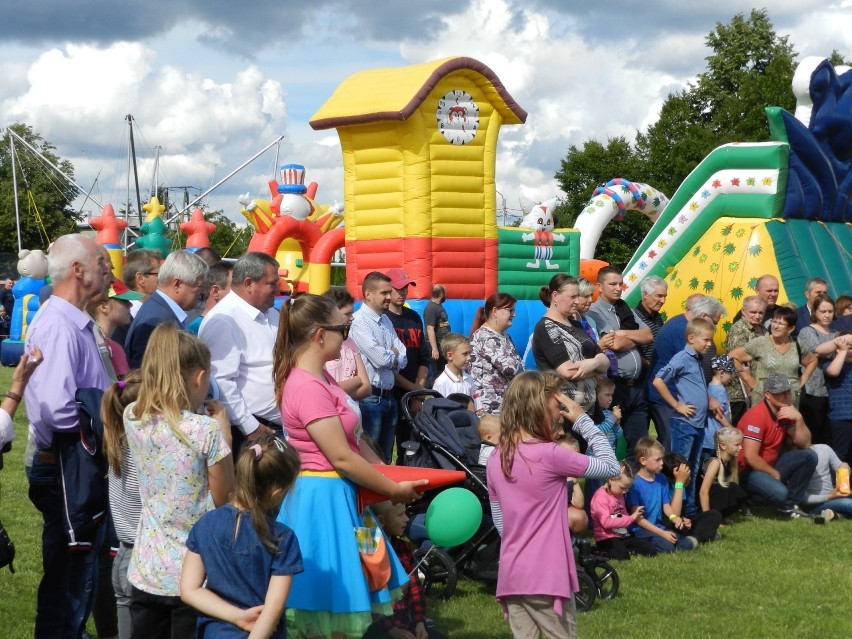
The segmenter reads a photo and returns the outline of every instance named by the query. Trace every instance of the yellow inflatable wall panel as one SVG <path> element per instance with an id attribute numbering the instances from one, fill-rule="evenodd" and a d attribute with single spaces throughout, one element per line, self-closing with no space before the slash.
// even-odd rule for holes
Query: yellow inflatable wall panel
<path id="1" fill-rule="evenodd" d="M 766 228 L 766 219 L 748 219 L 722 218 L 715 222 L 688 253 L 669 273 L 666 279 L 669 286 L 667 300 L 662 310 L 669 318 L 683 312 L 686 299 L 693 294 L 700 293 L 714 296 L 722 302 L 729 314 L 718 323 L 715 338 L 717 345 L 723 344 L 735 314 L 742 306 L 743 297 L 755 294 L 756 279 L 765 274 L 772 274 L 781 281 L 773 243 Z M 789 298 L 782 282 L 778 302 L 783 303 Z"/>

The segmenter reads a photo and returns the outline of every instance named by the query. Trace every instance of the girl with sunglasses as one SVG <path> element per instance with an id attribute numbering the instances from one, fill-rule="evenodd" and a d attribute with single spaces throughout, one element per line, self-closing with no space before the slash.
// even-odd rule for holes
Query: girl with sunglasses
<path id="1" fill-rule="evenodd" d="M 338 358 L 349 328 L 340 309 L 328 298 L 312 295 L 304 295 L 283 306 L 273 355 L 276 396 L 281 398 L 282 424 L 289 437 L 288 441 L 299 454 L 302 468 L 293 491 L 283 503 L 277 520 L 293 529 L 299 541 L 304 561 L 304 572 L 294 576 L 287 609 L 288 637 L 362 636 L 372 622 L 372 614 L 392 614 L 392 592 L 409 582 L 405 572 L 386 540 L 390 576 L 385 585 L 371 589 L 364 577 L 355 530 L 366 527 L 363 514 L 357 507 L 357 486 L 388 496 L 395 503 L 411 503 L 419 497 L 415 487 L 426 485 L 426 481 L 396 483 L 375 470 L 371 464 L 380 462 L 374 451 L 360 443 L 361 427 L 355 403 L 323 367 L 327 362 Z"/>

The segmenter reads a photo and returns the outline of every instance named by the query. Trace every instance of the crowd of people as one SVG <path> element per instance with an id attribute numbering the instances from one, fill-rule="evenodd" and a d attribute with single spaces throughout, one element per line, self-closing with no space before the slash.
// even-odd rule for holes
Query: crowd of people
<path id="1" fill-rule="evenodd" d="M 37 596 L 36 637 L 84 637 L 87 618 L 93 615 L 99 637 L 244 636 L 255 637 L 442 637 L 427 621 L 410 545 L 404 539 L 406 510 L 428 487 L 427 480 L 394 482 L 376 468 L 399 460 L 410 433 L 399 406 L 404 393 L 425 388 L 462 400 L 479 417 L 493 521 L 502 534 L 497 594 L 516 636 L 576 637 L 574 593 L 578 588 L 571 536 L 590 531 L 600 551 L 615 559 L 693 549 L 721 537 L 719 529 L 760 505 L 773 505 L 785 518 L 852 518 L 848 481 L 852 426 L 852 299 L 828 297 L 828 284 L 816 278 L 807 282 L 805 308 L 777 305 L 779 283 L 773 276 L 763 276 L 734 319 L 722 354 L 712 340 L 726 309 L 712 296 L 692 295 L 679 316 L 662 318 L 668 285 L 658 277 L 646 278 L 635 310 L 624 302 L 621 271 L 605 266 L 593 282 L 557 273 L 539 292 L 546 309 L 521 355 L 507 332 L 515 315 L 516 298 L 499 292 L 486 298 L 471 327 L 452 326 L 444 307 L 445 288 L 435 284 L 423 318 L 404 304 L 414 283 L 401 268 L 364 277 L 360 309 L 345 288 L 287 298 L 277 311 L 278 263 L 266 254 L 248 253 L 231 265 L 210 251 L 174 251 L 165 259 L 143 249 L 129 253 L 120 280 L 113 277 L 107 252 L 81 234 L 57 239 L 48 255 L 53 292 L 29 327 L 25 353 L 0 412 L 0 445 L 15 438 L 9 418 L 24 394 L 30 425 L 25 460 L 30 499 L 42 515 L 42 579 Z M 69 544 L 58 442 L 79 430 L 78 389 L 100 388 L 109 509 L 87 538 Z M 367 509 L 359 508 L 359 489 L 382 494 L 388 500 Z"/>

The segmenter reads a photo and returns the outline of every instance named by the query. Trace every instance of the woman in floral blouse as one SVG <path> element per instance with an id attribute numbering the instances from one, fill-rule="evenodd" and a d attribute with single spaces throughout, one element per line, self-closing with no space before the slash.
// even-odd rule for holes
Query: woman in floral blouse
<path id="1" fill-rule="evenodd" d="M 523 369 L 522 360 L 506 331 L 512 324 L 515 313 L 516 299 L 508 294 L 498 292 L 489 296 L 485 303 L 478 311 L 472 326 L 470 369 L 480 395 L 483 413 L 496 414 L 501 413 L 503 396 L 510 381 Z"/>

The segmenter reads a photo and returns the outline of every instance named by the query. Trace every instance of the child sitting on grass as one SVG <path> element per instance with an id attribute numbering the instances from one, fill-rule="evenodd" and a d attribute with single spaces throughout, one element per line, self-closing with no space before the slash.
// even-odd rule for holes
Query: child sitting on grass
<path id="1" fill-rule="evenodd" d="M 697 548 L 698 540 L 694 537 L 680 533 L 676 530 L 683 525 L 683 518 L 671 508 L 669 493 L 669 487 L 665 477 L 662 473 L 665 450 L 659 442 L 646 437 L 639 440 L 634 449 L 634 455 L 639 465 L 639 469 L 634 482 L 625 499 L 626 503 L 632 514 L 643 508 L 643 516 L 638 518 L 629 528 L 630 532 L 639 539 L 650 542 L 658 552 L 669 553 L 679 550 L 691 550 Z M 669 529 L 664 523 L 664 518 L 674 524 L 675 530 Z"/>
<path id="2" fill-rule="evenodd" d="M 818 460 L 816 468 L 805 493 L 804 504 L 811 514 L 815 516 L 815 520 L 819 523 L 842 517 L 847 518 L 852 517 L 852 499 L 848 492 L 840 492 L 833 479 L 839 469 L 844 468 L 849 472 L 849 464 L 842 462 L 832 448 L 824 444 L 817 444 L 812 446 L 812 450 L 817 454 Z"/>
<path id="3" fill-rule="evenodd" d="M 630 551 L 645 556 L 655 556 L 657 552 L 653 544 L 648 541 L 640 539 L 629 533 L 628 528 L 642 517 L 644 508 L 640 506 L 629 514 L 623 497 L 633 484 L 633 472 L 629 464 L 622 464 L 620 474 L 610 478 L 596 491 L 591 500 L 591 518 L 593 523 L 594 537 L 597 547 L 607 553 L 610 558 L 616 560 L 630 560 Z"/>
<path id="4" fill-rule="evenodd" d="M 449 333 L 442 341 L 440 345 L 446 361 L 446 365 L 443 371 L 435 380 L 432 388 L 446 398 L 455 393 L 461 393 L 465 394 L 473 399 L 475 412 L 479 413 L 482 408 L 475 382 L 472 376 L 465 370 L 470 360 L 471 352 L 470 342 L 465 336 L 458 333 Z"/>
<path id="5" fill-rule="evenodd" d="M 669 453 L 664 456 L 663 473 L 669 482 L 670 490 L 669 498 L 672 511 L 675 515 L 682 515 L 684 490 L 691 484 L 691 473 L 685 458 L 678 453 Z M 721 523 L 722 517 L 721 513 L 713 509 L 699 512 L 692 518 L 680 517 L 680 522 L 670 519 L 670 525 L 683 534 L 689 534 L 701 543 L 721 539 L 718 529 Z"/>
<path id="6" fill-rule="evenodd" d="M 584 509 L 585 503 L 585 499 L 583 490 L 579 484 L 578 478 L 569 476 L 567 479 L 569 490 L 568 519 L 571 532 L 576 535 L 585 531 L 588 527 L 589 519 L 587 514 Z M 558 437 L 557 442 L 560 446 L 579 454 L 580 452 L 580 446 L 578 440 L 571 434 L 566 432 L 560 427 L 554 434 L 554 438 Z"/>
<path id="7" fill-rule="evenodd" d="M 613 451 L 616 452 L 618 439 L 625 436 L 620 425 L 622 414 L 620 407 L 612 405 L 615 389 L 615 384 L 613 380 L 604 376 L 595 377 L 596 385 L 596 409 L 593 416 L 597 427 L 606 437 Z M 604 483 L 598 479 L 586 479 L 585 492 L 593 497 L 597 491 Z M 587 506 L 587 514 L 593 528 L 595 523 Z"/>
<path id="8" fill-rule="evenodd" d="M 425 598 L 419 580 L 412 545 L 403 535 L 409 519 L 404 504 L 393 504 L 388 500 L 371 505 L 372 509 L 404 568 L 410 574 L 408 587 L 400 600 L 394 603 L 392 616 L 381 617 L 371 625 L 362 639 L 446 639 L 443 634 L 426 626 Z"/>
<path id="9" fill-rule="evenodd" d="M 741 431 L 730 426 L 725 426 L 715 432 L 714 456 L 706 460 L 704 466 L 704 476 L 699 491 L 699 504 L 701 511 L 717 510 L 722 514 L 724 524 L 732 523 L 729 517 L 745 507 L 747 495 L 739 484 L 738 467 L 738 457 L 742 449 L 743 436 Z"/>

